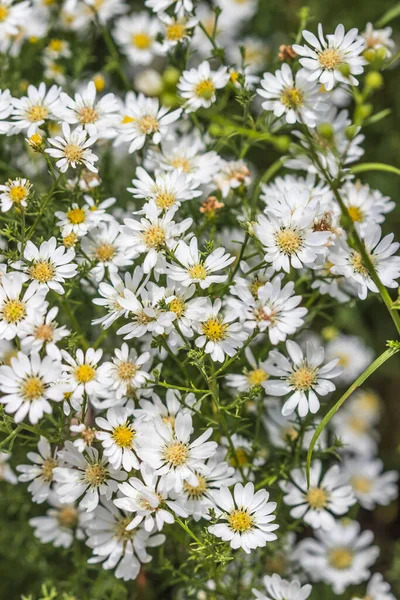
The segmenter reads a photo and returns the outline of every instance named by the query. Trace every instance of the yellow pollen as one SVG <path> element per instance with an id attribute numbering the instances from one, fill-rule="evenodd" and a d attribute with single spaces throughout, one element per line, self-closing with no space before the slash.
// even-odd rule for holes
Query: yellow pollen
<path id="1" fill-rule="evenodd" d="M 283 440 L 289 439 L 289 440 L 293 441 L 297 439 L 299 434 L 297 430 L 292 426 L 282 430 L 282 432 L 281 436 Z"/>
<path id="2" fill-rule="evenodd" d="M 94 108 L 89 106 L 84 106 L 79 112 L 79 122 L 82 124 L 88 124 L 96 122 L 98 118 L 98 113 Z"/>
<path id="3" fill-rule="evenodd" d="M 367 421 L 361 417 L 353 416 L 349 419 L 349 425 L 351 429 L 358 433 L 363 433 L 367 431 L 369 427 Z"/>
<path id="4" fill-rule="evenodd" d="M 195 94 L 200 98 L 207 100 L 211 100 L 215 92 L 215 86 L 212 80 L 208 79 L 205 79 L 197 84 L 195 88 Z"/>
<path id="5" fill-rule="evenodd" d="M 302 106 L 304 102 L 304 96 L 302 92 L 297 88 L 293 87 L 284 89 L 281 95 L 280 99 L 286 108 L 295 110 Z"/>
<path id="6" fill-rule="evenodd" d="M 121 542 L 125 543 L 129 541 L 134 537 L 135 533 L 135 529 L 127 530 L 126 528 L 131 521 L 131 517 L 125 517 L 120 519 L 116 525 L 116 539 Z"/>
<path id="7" fill-rule="evenodd" d="M 42 465 L 42 478 L 47 482 L 51 482 L 53 479 L 53 469 L 57 466 L 57 462 L 56 460 L 52 458 L 47 458 L 49 459 L 45 459 Z"/>
<path id="8" fill-rule="evenodd" d="M 363 222 L 364 220 L 364 214 L 360 208 L 355 206 L 350 206 L 348 209 L 349 215 L 353 222 Z"/>
<path id="9" fill-rule="evenodd" d="M 343 354 L 339 356 L 339 359 L 338 364 L 343 367 L 347 367 L 349 365 L 350 361 L 350 359 L 348 355 Z"/>
<path id="10" fill-rule="evenodd" d="M 239 72 L 235 71 L 232 71 L 230 74 L 230 80 L 234 83 L 236 83 L 238 79 L 239 75 Z"/>
<path id="11" fill-rule="evenodd" d="M 157 120 L 154 116 L 150 115 L 144 115 L 140 120 L 138 124 L 139 128 L 142 133 L 147 135 L 148 134 L 158 131 L 159 125 L 158 121 Z"/>
<path id="12" fill-rule="evenodd" d="M 203 264 L 199 263 L 194 265 L 188 269 L 188 274 L 190 278 L 195 279 L 203 280 L 205 279 L 207 275 L 207 271 Z"/>
<path id="13" fill-rule="evenodd" d="M 80 208 L 75 208 L 68 210 L 68 211 L 66 215 L 69 221 L 73 224 L 80 224 L 84 222 L 86 217 L 84 209 Z"/>
<path id="14" fill-rule="evenodd" d="M 29 139 L 29 142 L 32 147 L 40 146 L 42 144 L 43 140 L 43 138 L 41 134 L 37 132 L 38 133 L 33 134 Z"/>
<path id="15" fill-rule="evenodd" d="M 247 453 L 245 449 L 241 447 L 239 447 L 235 449 L 235 455 L 230 457 L 230 463 L 235 467 L 241 466 L 245 466 L 249 464 L 249 458 Z"/>
<path id="16" fill-rule="evenodd" d="M 12 187 L 11 188 L 9 194 L 11 199 L 13 203 L 18 204 L 20 204 L 28 195 L 29 191 L 24 186 L 20 185 L 16 185 Z"/>
<path id="17" fill-rule="evenodd" d="M 92 80 L 94 82 L 96 89 L 96 91 L 101 92 L 105 87 L 105 82 L 106 84 L 104 77 L 100 74 L 98 74 L 94 76 Z"/>
<path id="18" fill-rule="evenodd" d="M 95 428 L 87 427 L 81 434 L 82 439 L 86 442 L 87 445 L 91 446 L 95 438 L 96 434 L 96 430 Z"/>
<path id="19" fill-rule="evenodd" d="M 88 464 L 85 470 L 85 476 L 86 482 L 90 484 L 90 486 L 94 487 L 98 487 L 104 483 L 107 478 L 108 472 L 106 468 L 103 464 L 99 463 Z"/>
<path id="20" fill-rule="evenodd" d="M 44 120 L 47 116 L 48 116 L 49 112 L 47 108 L 41 105 L 32 105 L 28 110 L 26 115 L 28 120 L 32 122 L 36 122 Z"/>
<path id="21" fill-rule="evenodd" d="M 203 496 L 207 489 L 207 484 L 206 479 L 202 476 L 196 474 L 198 481 L 197 486 L 193 486 L 186 482 L 184 484 L 184 489 L 189 497 L 189 498 L 194 499 L 199 499 Z"/>
<path id="22" fill-rule="evenodd" d="M 355 272 L 356 272 L 366 277 L 367 277 L 369 273 L 367 268 L 364 265 L 363 260 L 361 254 L 358 253 L 354 251 L 350 260 L 350 263 Z"/>
<path id="23" fill-rule="evenodd" d="M 156 204 L 159 209 L 167 209 L 174 205 L 176 198 L 174 194 L 166 192 L 160 192 L 156 194 L 155 200 Z"/>
<path id="24" fill-rule="evenodd" d="M 210 340 L 214 342 L 220 341 L 224 339 L 226 330 L 228 326 L 224 324 L 219 320 L 215 318 L 210 318 L 202 324 L 202 330 L 204 335 Z"/>
<path id="25" fill-rule="evenodd" d="M 187 158 L 183 157 L 182 157 L 174 159 L 171 163 L 171 165 L 176 169 L 181 169 L 183 173 L 187 173 L 191 172 L 192 169 L 190 161 Z"/>
<path id="26" fill-rule="evenodd" d="M 87 383 L 91 381 L 95 378 L 96 373 L 96 369 L 90 365 L 88 364 L 82 364 L 84 365 L 79 365 L 75 370 L 75 377 L 79 383 Z"/>
<path id="27" fill-rule="evenodd" d="M 61 527 L 70 528 L 74 527 L 76 525 L 78 518 L 78 512 L 75 508 L 71 506 L 67 506 L 67 507 L 60 509 L 57 514 L 57 520 Z"/>
<path id="28" fill-rule="evenodd" d="M 320 53 L 318 59 L 320 64 L 322 68 L 329 70 L 333 70 L 337 68 L 341 64 L 342 60 L 340 52 L 334 48 L 329 48 Z"/>
<path id="29" fill-rule="evenodd" d="M 56 270 L 52 263 L 44 260 L 36 262 L 32 265 L 29 271 L 31 277 L 41 283 L 46 283 L 54 278 L 55 274 L 56 274 Z"/>
<path id="30" fill-rule="evenodd" d="M 302 244 L 302 240 L 299 234 L 295 231 L 291 229 L 282 229 L 275 234 L 275 239 L 278 246 L 281 252 L 285 254 L 290 255 L 298 251 Z"/>
<path id="31" fill-rule="evenodd" d="M 25 401 L 33 401 L 39 399 L 42 395 L 44 390 L 44 386 L 40 378 L 35 376 L 30 377 L 26 378 L 22 385 L 21 392 L 23 396 Z"/>
<path id="32" fill-rule="evenodd" d="M 317 379 L 315 370 L 307 366 L 303 366 L 298 369 L 291 374 L 289 378 L 289 381 L 297 390 L 304 391 L 310 390 L 315 383 Z"/>
<path id="33" fill-rule="evenodd" d="M 73 232 L 69 233 L 71 234 L 66 235 L 63 239 L 63 243 L 66 248 L 70 248 L 74 246 L 78 240 L 78 236 Z"/>
<path id="34" fill-rule="evenodd" d="M 162 417 L 162 421 L 166 424 L 169 424 L 173 430 L 175 423 L 175 416 L 171 415 L 167 415 L 167 416 Z"/>
<path id="35" fill-rule="evenodd" d="M 152 225 L 145 231 L 143 235 L 145 243 L 146 243 L 147 247 L 152 248 L 158 249 L 162 248 L 165 244 L 166 237 L 164 229 L 157 225 Z"/>
<path id="36" fill-rule="evenodd" d="M 118 365 L 117 372 L 118 377 L 122 380 L 127 381 L 133 378 L 137 371 L 137 368 L 135 364 L 129 361 L 125 361 L 127 362 L 122 362 Z"/>
<path id="37" fill-rule="evenodd" d="M 371 480 L 366 477 L 359 476 L 355 476 L 351 478 L 351 484 L 355 491 L 358 492 L 363 493 L 367 493 L 371 491 L 372 485 Z"/>
<path id="38" fill-rule="evenodd" d="M 315 509 L 320 509 L 324 508 L 327 504 L 328 498 L 328 494 L 321 488 L 315 487 L 309 489 L 307 493 L 307 501 L 310 506 Z"/>
<path id="39" fill-rule="evenodd" d="M 180 23 L 174 23 L 166 27 L 166 36 L 167 40 L 172 41 L 178 41 L 182 39 L 185 35 L 186 31 L 186 28 L 184 24 Z"/>
<path id="40" fill-rule="evenodd" d="M 124 124 L 131 123 L 135 121 L 136 120 L 132 117 L 127 115 L 125 115 L 122 120 L 121 123 Z"/>
<path id="41" fill-rule="evenodd" d="M 166 447 L 164 451 L 164 459 L 174 467 L 178 467 L 184 465 L 188 459 L 189 451 L 187 445 L 179 441 L 175 441 L 177 442 L 173 442 Z"/>
<path id="42" fill-rule="evenodd" d="M 178 318 L 182 316 L 184 314 L 186 306 L 185 305 L 184 301 L 180 298 L 174 298 L 170 303 L 168 307 L 169 311 L 173 312 L 176 314 Z"/>
<path id="43" fill-rule="evenodd" d="M 76 144 L 70 143 L 69 143 L 65 146 L 64 151 L 65 157 L 66 157 L 68 161 L 75 163 L 76 162 L 80 162 L 83 156 L 84 151 L 81 147 Z"/>
<path id="44" fill-rule="evenodd" d="M 102 262 L 106 262 L 111 260 L 114 256 L 116 252 L 116 250 L 114 246 L 110 244 L 105 243 L 100 245 L 96 248 L 95 253 L 96 259 Z"/>
<path id="45" fill-rule="evenodd" d="M 2 310 L 2 316 L 5 321 L 9 323 L 15 323 L 21 321 L 25 317 L 26 313 L 26 309 L 24 303 L 18 300 L 9 300 L 4 303 Z"/>
<path id="46" fill-rule="evenodd" d="M 258 292 L 259 288 L 263 286 L 265 282 L 260 281 L 257 277 L 256 278 L 255 277 L 251 283 L 250 282 L 249 289 L 250 293 L 256 298 L 258 297 Z"/>
<path id="47" fill-rule="evenodd" d="M 126 424 L 124 425 L 120 425 L 113 430 L 112 437 L 117 446 L 124 448 L 130 448 L 135 434 L 134 430 L 130 426 Z"/>
<path id="48" fill-rule="evenodd" d="M 142 324 L 147 324 L 153 321 L 154 319 L 155 318 L 150 316 L 144 311 L 142 311 L 137 314 L 137 321 Z"/>
<path id="49" fill-rule="evenodd" d="M 35 329 L 34 335 L 36 339 L 41 340 L 48 342 L 52 341 L 53 337 L 53 329 L 51 325 L 45 324 L 38 326 Z"/>
<path id="50" fill-rule="evenodd" d="M 344 570 L 348 568 L 352 565 L 353 561 L 353 552 L 348 549 L 349 548 L 343 547 L 339 547 L 334 549 L 329 552 L 328 560 L 330 565 L 336 569 L 340 570 Z"/>
<path id="51" fill-rule="evenodd" d="M 141 50 L 145 50 L 151 47 L 152 43 L 152 39 L 151 38 L 148 34 L 144 33 L 140 33 L 132 35 L 131 40 L 132 40 L 132 44 Z"/>
<path id="52" fill-rule="evenodd" d="M 233 510 L 228 516 L 228 521 L 231 528 L 234 532 L 242 533 L 251 529 L 253 525 L 253 519 L 250 514 L 246 511 L 242 510 Z"/>
<path id="53" fill-rule="evenodd" d="M 268 375 L 263 369 L 259 368 L 249 372 L 247 376 L 250 385 L 253 386 L 258 386 L 268 378 Z"/>
<path id="54" fill-rule="evenodd" d="M 3 22 L 7 17 L 9 13 L 9 10 L 7 6 L 0 4 L 0 22 Z"/>
<path id="55" fill-rule="evenodd" d="M 58 39 L 54 39 L 50 41 L 49 46 L 49 47 L 52 51 L 57 52 L 61 51 L 63 47 L 63 41 Z"/>

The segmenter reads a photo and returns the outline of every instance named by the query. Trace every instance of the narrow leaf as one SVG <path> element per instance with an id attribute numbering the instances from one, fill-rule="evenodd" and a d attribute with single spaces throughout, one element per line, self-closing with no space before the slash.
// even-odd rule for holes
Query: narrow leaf
<path id="1" fill-rule="evenodd" d="M 383 27 L 389 23 L 396 18 L 400 16 L 400 2 L 394 6 L 387 11 L 376 23 L 376 27 Z"/>
<path id="2" fill-rule="evenodd" d="M 354 174 L 365 172 L 374 171 L 382 171 L 392 173 L 396 175 L 400 176 L 400 169 L 391 165 L 386 164 L 382 163 L 363 163 L 356 165 L 349 170 Z"/>

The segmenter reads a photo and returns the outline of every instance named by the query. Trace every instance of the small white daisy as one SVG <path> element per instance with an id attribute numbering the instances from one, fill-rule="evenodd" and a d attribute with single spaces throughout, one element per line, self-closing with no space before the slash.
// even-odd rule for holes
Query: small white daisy
<path id="1" fill-rule="evenodd" d="M 136 455 L 137 443 L 137 426 L 131 417 L 131 413 L 125 408 L 119 407 L 117 408 L 108 408 L 106 418 L 100 417 L 96 417 L 96 425 L 102 430 L 96 432 L 96 436 L 102 443 L 104 456 L 106 456 L 112 466 L 116 469 L 122 468 L 129 473 L 133 469 L 139 469 L 139 462 Z"/>
<path id="2" fill-rule="evenodd" d="M 252 591 L 256 599 L 257 600 L 306 600 L 310 595 L 313 587 L 309 584 L 302 586 L 300 582 L 296 579 L 289 581 L 281 578 L 278 574 L 275 573 L 271 576 L 266 576 L 262 579 L 265 587 L 266 594 L 253 588 Z"/>
<path id="3" fill-rule="evenodd" d="M 148 371 L 143 369 L 146 364 L 150 362 L 150 352 L 144 352 L 139 357 L 134 349 L 129 349 L 128 343 L 123 343 L 120 349 L 116 348 L 111 362 L 107 362 L 103 363 L 103 369 L 104 377 L 111 381 L 109 389 L 116 393 L 116 398 L 119 399 L 129 394 L 129 390 L 145 386 L 147 380 L 151 378 Z"/>
<path id="4" fill-rule="evenodd" d="M 182 98 L 186 99 L 185 108 L 187 112 L 195 111 L 202 107 L 209 108 L 216 100 L 216 91 L 225 87 L 229 80 L 229 74 L 226 67 L 221 67 L 216 71 L 212 71 L 208 61 L 204 61 L 197 67 L 183 72 L 178 83 L 178 90 Z"/>
<path id="5" fill-rule="evenodd" d="M 362 458 L 345 459 L 344 464 L 344 470 L 353 489 L 355 496 L 362 507 L 368 510 L 373 510 L 378 505 L 387 505 L 397 498 L 398 494 L 398 486 L 397 484 L 399 476 L 395 470 L 383 472 L 383 464 L 381 460 L 377 459 L 368 460 L 364 457 Z"/>
<path id="6" fill-rule="evenodd" d="M 57 450 L 51 452 L 51 447 L 48 441 L 45 437 L 41 436 L 38 445 L 38 453 L 34 452 L 29 452 L 27 457 L 34 464 L 23 464 L 17 466 L 17 471 L 22 474 L 18 478 L 20 482 L 31 482 L 27 490 L 32 494 L 32 501 L 40 504 L 48 499 L 53 481 L 53 470 L 59 463 L 57 456 Z"/>
<path id="7" fill-rule="evenodd" d="M 20 98 L 12 98 L 13 110 L 11 117 L 13 122 L 11 131 L 16 132 L 25 131 L 28 138 L 35 134 L 42 125 L 49 119 L 55 119 L 55 109 L 58 104 L 61 89 L 54 84 L 47 92 L 45 83 L 41 82 L 38 88 L 29 84 L 27 91 L 27 96 Z"/>
<path id="8" fill-rule="evenodd" d="M 10 180 L 5 184 L 0 186 L 0 191 L 1 211 L 6 212 L 13 207 L 20 208 L 26 208 L 28 204 L 28 200 L 32 186 L 28 179 L 22 178 L 18 178 L 14 180 Z"/>
<path id="9" fill-rule="evenodd" d="M 66 172 L 69 167 L 76 168 L 82 164 L 90 171 L 97 173 L 97 169 L 93 164 L 99 159 L 89 148 L 96 142 L 96 137 L 88 137 L 87 131 L 80 125 L 75 128 L 72 132 L 68 123 L 63 122 L 62 127 L 63 137 L 59 136 L 53 138 L 49 138 L 48 141 L 54 148 L 47 148 L 44 152 L 57 159 L 56 165 L 62 173 Z"/>

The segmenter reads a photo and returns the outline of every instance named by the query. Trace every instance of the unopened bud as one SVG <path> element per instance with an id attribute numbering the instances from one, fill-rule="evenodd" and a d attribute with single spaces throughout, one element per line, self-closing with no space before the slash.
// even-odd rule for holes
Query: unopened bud
<path id="1" fill-rule="evenodd" d="M 375 71 L 371 71 L 366 75 L 365 80 L 366 86 L 374 90 L 380 89 L 383 85 L 384 81 L 382 76 L 379 72 Z"/>
<path id="2" fill-rule="evenodd" d="M 368 48 L 363 52 L 363 56 L 367 61 L 369 63 L 373 62 L 375 59 L 376 55 L 376 51 L 372 48 Z"/>
<path id="3" fill-rule="evenodd" d="M 350 75 L 351 71 L 349 64 L 345 63 L 344 63 L 339 66 L 339 70 L 343 76 L 347 78 Z"/>
<path id="4" fill-rule="evenodd" d="M 170 66 L 164 72 L 162 76 L 162 79 L 165 86 L 171 88 L 175 87 L 180 77 L 180 71 L 174 67 Z"/>
<path id="5" fill-rule="evenodd" d="M 383 62 L 387 57 L 387 49 L 383 47 L 376 49 L 376 59 Z"/>
<path id="6" fill-rule="evenodd" d="M 364 104 L 362 104 L 357 107 L 355 111 L 355 120 L 358 124 L 364 120 L 370 116 L 373 110 L 373 108 L 372 104 L 368 103 Z"/>
<path id="7" fill-rule="evenodd" d="M 330 341 L 336 338 L 339 332 L 338 331 L 334 326 L 327 326 L 322 329 L 322 336 L 325 341 Z"/>
<path id="8" fill-rule="evenodd" d="M 105 87 L 105 79 L 102 74 L 99 73 L 94 76 L 92 80 L 93 80 L 97 92 L 102 92 Z"/>
<path id="9" fill-rule="evenodd" d="M 346 138 L 350 141 L 356 136 L 359 128 L 357 125 L 351 125 L 347 127 L 345 131 Z"/>
<path id="10" fill-rule="evenodd" d="M 36 151 L 40 151 L 41 146 L 43 142 L 43 136 L 38 132 L 34 133 L 29 139 L 26 140 L 29 145 L 32 149 Z"/>
<path id="11" fill-rule="evenodd" d="M 328 140 L 331 140 L 333 136 L 333 128 L 331 124 L 329 123 L 321 123 L 317 128 L 319 135 Z"/>
<path id="12" fill-rule="evenodd" d="M 278 150 L 282 152 L 286 152 L 289 148 L 291 141 L 290 137 L 285 135 L 281 135 L 283 136 L 276 137 L 274 141 L 274 145 Z"/>

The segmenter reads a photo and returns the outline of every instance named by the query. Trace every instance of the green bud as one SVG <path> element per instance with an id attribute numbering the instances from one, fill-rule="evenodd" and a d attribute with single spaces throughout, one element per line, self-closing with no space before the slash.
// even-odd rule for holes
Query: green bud
<path id="1" fill-rule="evenodd" d="M 383 85 L 384 81 L 382 75 L 377 71 L 371 71 L 366 75 L 365 80 L 366 86 L 374 90 L 380 89 Z"/>
<path id="2" fill-rule="evenodd" d="M 367 48 L 363 53 L 363 57 L 370 63 L 374 61 L 376 57 L 376 51 L 372 48 Z"/>
<path id="3" fill-rule="evenodd" d="M 208 130 L 209 134 L 213 137 L 220 137 L 223 133 L 223 129 L 219 124 L 215 123 L 211 123 Z"/>
<path id="4" fill-rule="evenodd" d="M 383 62 L 387 57 L 387 49 L 383 47 L 376 49 L 376 58 L 381 61 Z"/>
<path id="5" fill-rule="evenodd" d="M 286 152 L 289 148 L 291 141 L 290 137 L 285 135 L 281 135 L 283 136 L 276 137 L 273 143 L 278 150 L 282 152 Z"/>
<path id="6" fill-rule="evenodd" d="M 322 336 L 325 341 L 330 341 L 336 338 L 339 332 L 338 331 L 334 326 L 327 326 L 322 329 Z"/>
<path id="7" fill-rule="evenodd" d="M 178 105 L 178 99 L 176 95 L 172 93 L 167 92 L 163 92 L 161 96 L 162 104 L 172 107 Z"/>
<path id="8" fill-rule="evenodd" d="M 339 70 L 344 77 L 349 77 L 350 73 L 350 66 L 346 63 L 344 63 L 339 66 Z"/>
<path id="9" fill-rule="evenodd" d="M 322 124 L 318 125 L 317 130 L 320 136 L 328 140 L 331 140 L 333 136 L 334 131 L 332 125 L 329 123 L 320 123 Z"/>
<path id="10" fill-rule="evenodd" d="M 356 136 L 358 130 L 358 126 L 355 125 L 351 125 L 347 127 L 345 131 L 346 138 L 350 141 Z"/>
<path id="11" fill-rule="evenodd" d="M 358 124 L 362 123 L 364 120 L 370 116 L 373 110 L 373 108 L 372 104 L 368 103 L 357 106 L 355 112 L 355 122 Z"/>
<path id="12" fill-rule="evenodd" d="M 170 66 L 163 72 L 162 79 L 165 86 L 171 88 L 175 87 L 180 77 L 180 71 L 174 67 Z"/>

